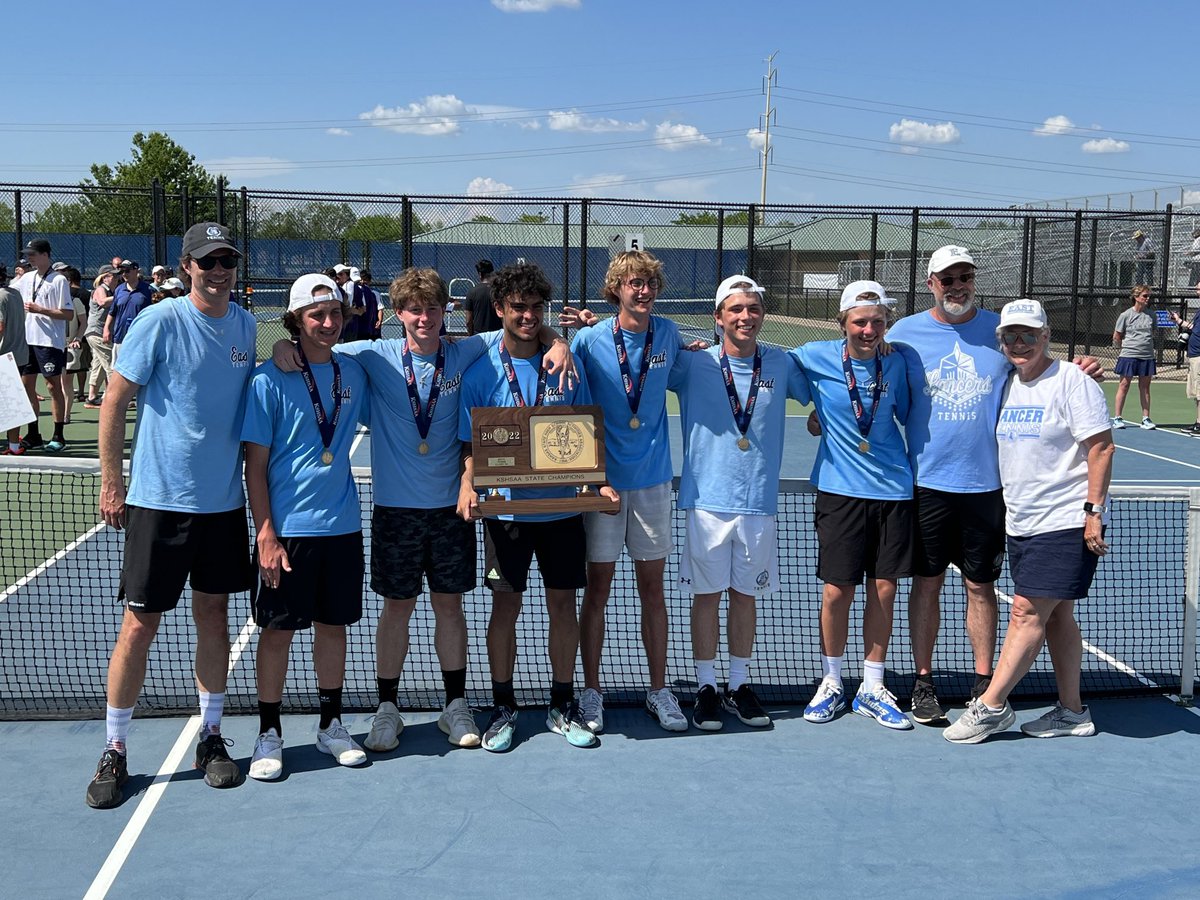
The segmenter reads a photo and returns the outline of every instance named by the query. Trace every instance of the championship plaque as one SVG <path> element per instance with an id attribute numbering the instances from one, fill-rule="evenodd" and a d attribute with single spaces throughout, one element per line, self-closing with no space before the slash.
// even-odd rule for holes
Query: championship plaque
<path id="1" fill-rule="evenodd" d="M 480 407 L 472 409 L 472 454 L 474 465 L 474 487 L 487 493 L 478 502 L 479 516 L 556 512 L 617 511 L 620 504 L 601 496 L 596 487 L 606 483 L 603 415 L 599 405 L 567 406 Z M 498 492 L 503 488 L 574 487 L 574 496 L 508 499 Z"/>

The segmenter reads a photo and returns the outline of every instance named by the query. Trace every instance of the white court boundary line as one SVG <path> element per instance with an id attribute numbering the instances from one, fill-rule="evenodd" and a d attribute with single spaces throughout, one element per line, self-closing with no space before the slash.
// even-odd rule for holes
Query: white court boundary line
<path id="1" fill-rule="evenodd" d="M 1172 463 L 1193 469 L 1200 470 L 1200 465 L 1189 463 L 1170 457 L 1155 454 L 1145 451 L 1119 445 L 1116 445 L 1118 450 L 1125 451 L 1149 457 L 1160 461 Z"/>
<path id="2" fill-rule="evenodd" d="M 52 557 L 33 569 L 7 589 L 0 594 L 0 603 L 5 602 L 13 595 L 91 538 L 106 526 L 102 521 L 60 550 Z"/>
<path id="3" fill-rule="evenodd" d="M 101 900 L 107 895 L 174 774 L 178 771 L 187 750 L 200 723 L 198 715 L 194 715 L 186 721 L 172 748 L 146 792 L 84 896 L 84 900 Z M 231 675 L 253 634 L 255 626 L 252 615 L 247 620 L 231 646 L 229 667 L 226 674 Z"/>

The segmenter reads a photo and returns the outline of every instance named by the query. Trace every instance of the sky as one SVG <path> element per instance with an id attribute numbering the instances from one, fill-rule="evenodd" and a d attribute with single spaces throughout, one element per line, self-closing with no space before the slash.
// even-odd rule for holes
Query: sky
<path id="1" fill-rule="evenodd" d="M 39 36 L 33 64 L 11 32 L 5 78 L 11 116 L 0 128 L 0 182 L 74 184 L 87 176 L 90 163 L 128 160 L 135 131 L 165 131 L 213 173 L 225 173 L 234 187 L 364 193 L 636 198 L 743 203 L 760 200 L 767 58 L 775 53 L 766 195 L 769 203 L 958 206 L 1001 206 L 1045 202 L 1128 208 L 1134 191 L 1139 209 L 1169 202 L 1200 205 L 1200 102 L 1197 98 L 1194 0 L 1161 2 L 852 3 L 587 0 L 455 0 L 334 4 L 258 2 L 223 8 L 131 2 L 105 14 L 112 38 L 102 43 L 95 4 L 60 0 L 43 22 L 79 23 L 79 34 L 64 32 L 55 54 Z"/>

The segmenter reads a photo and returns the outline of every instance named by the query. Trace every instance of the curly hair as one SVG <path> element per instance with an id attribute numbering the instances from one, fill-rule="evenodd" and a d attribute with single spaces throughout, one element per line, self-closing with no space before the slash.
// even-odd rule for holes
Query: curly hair
<path id="1" fill-rule="evenodd" d="M 660 283 L 659 292 L 665 288 L 662 262 L 650 252 L 639 250 L 620 252 L 613 258 L 607 270 L 602 291 L 604 297 L 611 303 L 619 304 L 619 289 L 622 282 L 628 277 L 657 278 Z"/>
<path id="2" fill-rule="evenodd" d="M 1131 303 L 1136 300 L 1137 296 L 1142 293 L 1150 294 L 1152 290 L 1151 286 L 1144 284 L 1137 284 L 1132 287 L 1130 295 Z"/>
<path id="3" fill-rule="evenodd" d="M 394 279 L 389 286 L 388 295 L 394 309 L 398 311 L 404 309 L 409 302 L 414 301 L 421 303 L 435 302 L 444 308 L 449 302 L 448 286 L 434 268 L 410 268 Z"/>
<path id="4" fill-rule="evenodd" d="M 497 271 L 490 282 L 494 302 L 502 304 L 509 298 L 524 298 L 535 297 L 543 301 L 550 301 L 552 290 L 550 282 L 538 266 L 529 263 L 507 265 Z"/>

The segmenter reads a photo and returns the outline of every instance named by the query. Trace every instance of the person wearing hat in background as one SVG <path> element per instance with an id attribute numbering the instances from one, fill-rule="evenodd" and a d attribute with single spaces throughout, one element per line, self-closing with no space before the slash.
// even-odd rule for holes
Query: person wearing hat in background
<path id="1" fill-rule="evenodd" d="M 1171 310 L 1171 316 L 1179 328 L 1181 339 L 1186 340 L 1185 348 L 1188 370 L 1186 388 L 1186 396 L 1196 402 L 1196 414 L 1194 424 L 1181 429 L 1183 433 L 1193 437 L 1200 437 L 1200 307 L 1199 305 L 1190 323 Z M 1196 282 L 1195 289 L 1198 298 L 1200 298 L 1200 282 Z"/>
<path id="2" fill-rule="evenodd" d="M 679 574 L 680 588 L 693 594 L 691 617 L 692 647 L 698 687 L 693 712 L 693 725 L 708 732 L 722 729 L 721 707 L 750 727 L 767 727 L 771 722 L 749 682 L 756 625 L 756 598 L 771 594 L 778 588 L 776 520 L 787 398 L 798 399 L 803 386 L 799 369 L 783 350 L 756 341 L 765 319 L 764 289 L 747 275 L 732 275 L 720 283 L 715 294 L 714 323 L 724 331 L 719 346 L 677 355 L 669 383 L 680 399 L 684 457 L 677 507 L 686 511 L 686 538 Z M 726 689 L 719 693 L 715 667 L 720 635 L 720 602 L 726 590 L 729 598 L 727 621 L 729 671 Z"/>
<path id="3" fill-rule="evenodd" d="M 9 282 L 7 267 L 0 263 L 0 355 L 12 353 L 18 369 L 26 364 L 28 357 L 28 349 L 25 339 L 25 311 L 21 293 L 8 286 Z M 22 455 L 27 452 L 20 442 L 20 427 L 8 429 L 6 445 L 0 451 L 0 455 Z"/>
<path id="4" fill-rule="evenodd" d="M 877 281 L 855 281 L 843 289 L 837 320 L 843 339 L 808 343 L 791 352 L 802 373 L 801 403 L 813 403 L 821 424 L 821 442 L 810 477 L 817 490 L 815 525 L 819 544 L 818 577 L 825 582 L 820 617 L 820 636 L 823 679 L 803 715 L 808 722 L 830 722 L 846 705 L 842 677 L 851 608 L 858 585 L 866 581 L 862 631 L 864 646 L 863 680 L 852 703 L 853 711 L 893 730 L 913 728 L 884 682 L 885 661 L 891 637 L 897 580 L 913 574 L 912 530 L 913 480 L 904 438 L 899 429 L 908 419 L 910 398 L 905 359 L 899 354 L 881 352 L 894 301 Z"/>
<path id="5" fill-rule="evenodd" d="M 160 288 L 164 298 L 170 298 L 182 296 L 186 293 L 186 288 L 182 281 L 175 277 L 169 277 L 162 282 Z"/>
<path id="6" fill-rule="evenodd" d="M 84 403 L 86 408 L 99 408 L 101 382 L 106 388 L 112 365 L 112 344 L 104 339 L 104 324 L 107 317 L 107 311 L 112 302 L 117 270 L 113 265 L 105 264 L 100 266 L 90 295 L 88 321 L 84 336 L 91 349 L 92 359 L 88 374 L 86 396 Z"/>
<path id="7" fill-rule="evenodd" d="M 25 312 L 25 336 L 29 352 L 26 365 L 19 371 L 35 415 L 40 415 L 40 404 L 36 390 L 37 376 L 42 375 L 49 387 L 54 428 L 51 440 L 43 441 L 36 417 L 22 442 L 26 449 L 38 449 L 44 447 L 47 452 L 59 453 L 67 446 L 63 432 L 66 416 L 66 404 L 62 377 L 66 361 L 66 324 L 76 316 L 67 278 L 51 269 L 51 245 L 46 239 L 33 239 L 27 244 L 23 252 L 33 268 L 19 278 L 14 286 L 23 298 Z"/>
<path id="8" fill-rule="evenodd" d="M 344 343 L 354 341 L 359 338 L 360 319 L 363 312 L 363 301 L 356 282 L 351 277 L 355 270 L 342 262 L 333 267 L 334 279 L 348 307 L 348 312 L 345 318 L 340 342 Z"/>
<path id="9" fill-rule="evenodd" d="M 375 326 L 379 320 L 380 306 L 378 295 L 370 286 L 370 274 L 369 270 L 352 267 L 350 275 L 351 281 L 355 286 L 357 296 L 362 303 L 358 329 L 358 335 L 360 340 L 374 340 L 380 336 Z"/>
<path id="10" fill-rule="evenodd" d="M 494 264 L 489 260 L 483 259 L 476 262 L 475 269 L 480 280 L 468 293 L 464 301 L 466 325 L 468 335 L 493 331 L 501 328 L 501 322 L 493 307 L 490 283 L 494 273 Z"/>
<path id="11" fill-rule="evenodd" d="M 140 267 L 136 261 L 125 259 L 120 262 L 118 270 L 122 280 L 116 286 L 113 301 L 109 308 L 103 334 L 104 339 L 111 343 L 113 365 L 117 362 L 122 343 L 136 317 L 152 303 L 154 290 L 151 284 L 141 278 Z"/>
<path id="12" fill-rule="evenodd" d="M 366 373 L 353 358 L 334 355 L 346 309 L 334 282 L 319 273 L 301 276 L 291 287 L 283 325 L 297 341 L 301 370 L 285 374 L 269 359 L 256 369 L 248 385 L 241 437 L 245 444 L 246 485 L 255 527 L 260 586 L 254 604 L 254 619 L 260 630 L 256 659 L 260 728 L 248 774 L 258 780 L 276 780 L 283 772 L 281 707 L 291 642 L 296 630 L 314 629 L 313 658 L 318 687 L 319 718 L 316 747 L 344 766 L 361 766 L 368 758 L 342 723 L 342 692 L 345 672 L 347 627 L 362 618 L 364 545 L 357 491 L 351 473 L 350 452 L 358 424 L 367 424 L 368 403 Z"/>
<path id="13" fill-rule="evenodd" d="M 78 269 L 65 265 L 61 272 L 68 280 L 76 316 L 68 322 L 67 334 L 64 394 L 65 408 L 64 424 L 70 424 L 73 402 L 85 402 L 84 386 L 91 361 L 91 349 L 83 334 L 87 326 L 89 295 L 81 286 L 82 276 Z"/>
<path id="14" fill-rule="evenodd" d="M 202 724 L 194 763 L 210 787 L 233 787 L 242 776 L 220 733 L 229 661 L 228 594 L 247 590 L 253 584 L 243 491 L 241 429 L 247 385 L 256 359 L 256 325 L 252 315 L 231 302 L 240 256 L 225 225 L 206 221 L 190 227 L 183 238 L 181 268 L 192 284 L 189 296 L 163 300 L 134 319 L 122 355 L 116 360 L 100 415 L 99 446 L 101 469 L 99 511 L 107 526 L 126 529 L 119 598 L 127 601 L 121 628 L 108 665 L 106 745 L 86 795 L 88 806 L 106 809 L 121 804 L 127 775 L 126 744 L 131 717 L 144 681 L 149 651 L 164 612 L 175 608 L 187 581 L 191 583 L 191 610 L 196 629 L 195 670 Z M 127 407 L 136 392 L 139 396 L 131 457 L 129 488 L 126 493 L 122 464 Z"/>
<path id="15" fill-rule="evenodd" d="M 169 276 L 169 272 L 165 266 L 160 264 L 153 266 L 151 272 L 151 282 L 154 288 L 161 288 Z"/>
<path id="16" fill-rule="evenodd" d="M 1154 279 L 1154 261 L 1156 257 L 1156 248 L 1152 239 L 1140 229 L 1133 232 L 1134 250 L 1133 255 L 1136 262 L 1134 280 L 1135 284 L 1151 284 Z"/>
<path id="17" fill-rule="evenodd" d="M 1053 359 L 1049 353 L 1050 331 L 1044 309 L 1036 300 L 1020 299 L 1004 305 L 996 335 L 1015 370 L 1007 379 L 995 431 L 1005 503 L 1008 552 L 1014 593 L 1007 633 L 994 674 L 988 687 L 942 735 L 954 743 L 976 743 L 1009 727 L 1016 719 L 1007 697 L 1034 662 L 1044 642 L 1050 647 L 1059 701 L 1050 712 L 1020 727 L 1025 734 L 1036 737 L 1087 736 L 1096 732 L 1091 716 L 1080 696 L 1082 636 L 1074 614 L 1075 601 L 1087 597 L 1099 558 L 1108 551 L 1103 532 L 1114 448 L 1106 401 L 1101 389 L 1076 366 Z"/>
<path id="18" fill-rule="evenodd" d="M 1114 416 L 1111 423 L 1116 430 L 1128 427 L 1122 415 L 1127 395 L 1133 379 L 1137 378 L 1142 417 L 1140 428 L 1153 431 L 1157 426 L 1150 417 L 1152 379 L 1156 372 L 1154 353 L 1154 339 L 1155 319 L 1152 313 L 1147 311 L 1151 296 L 1151 288 L 1146 284 L 1138 283 L 1131 291 L 1131 306 L 1120 313 L 1114 326 L 1113 345 L 1119 352 L 1114 372 L 1120 377 L 1114 400 Z"/>

